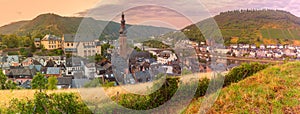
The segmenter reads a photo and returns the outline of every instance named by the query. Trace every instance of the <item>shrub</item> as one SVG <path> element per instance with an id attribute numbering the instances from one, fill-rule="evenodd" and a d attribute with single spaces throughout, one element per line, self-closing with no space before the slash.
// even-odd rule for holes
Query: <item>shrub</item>
<path id="1" fill-rule="evenodd" d="M 10 104 L 7 113 L 22 113 L 29 114 L 33 113 L 44 114 L 48 113 L 53 114 L 80 114 L 82 113 L 87 114 L 91 114 L 91 112 L 88 108 L 78 97 L 78 96 L 73 93 L 63 93 L 55 94 L 57 93 L 51 94 L 49 95 L 43 92 L 39 92 L 35 93 L 34 98 L 33 100 L 27 100 L 21 99 L 23 100 L 14 99 L 10 101 Z"/>
<path id="2" fill-rule="evenodd" d="M 210 81 L 209 79 L 205 78 L 203 79 L 202 79 L 199 81 L 197 89 L 195 95 L 196 98 L 203 96 L 206 94 L 206 91 L 209 85 Z"/>
<path id="3" fill-rule="evenodd" d="M 118 96 L 114 96 L 112 99 L 119 103 L 121 105 L 127 108 L 139 110 L 143 110 L 152 109 L 157 107 L 163 104 L 167 101 L 172 98 L 173 94 L 174 95 L 178 88 L 178 84 L 179 78 L 167 78 L 165 83 L 164 83 L 160 89 L 148 95 L 127 94 L 123 94 Z"/>
<path id="4" fill-rule="evenodd" d="M 259 71 L 264 69 L 268 66 L 270 65 L 266 64 L 261 64 L 256 62 L 254 63 L 244 63 L 239 66 L 234 68 L 225 76 L 224 85 L 225 86 L 227 86 L 231 84 L 231 83 L 235 83 L 249 76 L 253 75 L 253 74 L 258 72 Z"/>
<path id="5" fill-rule="evenodd" d="M 11 51 L 6 54 L 10 55 L 18 55 L 20 54 L 16 51 Z"/>

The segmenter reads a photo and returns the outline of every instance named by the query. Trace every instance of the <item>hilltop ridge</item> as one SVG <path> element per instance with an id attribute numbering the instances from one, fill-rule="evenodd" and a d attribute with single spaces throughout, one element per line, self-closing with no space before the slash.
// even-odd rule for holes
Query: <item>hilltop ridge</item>
<path id="1" fill-rule="evenodd" d="M 83 19 L 86 24 L 85 26 L 86 30 L 90 32 L 91 33 L 98 33 L 103 29 L 102 37 L 113 38 L 117 38 L 119 34 L 118 33 L 120 26 L 120 24 L 116 22 L 110 21 L 109 23 L 108 21 L 96 20 L 90 17 L 64 17 L 56 14 L 50 13 L 45 13 L 47 14 L 42 14 L 29 21 L 21 21 L 13 23 L 0 27 L 0 34 L 16 34 L 20 36 L 26 36 L 41 37 L 45 35 L 46 34 L 52 34 L 56 35 L 61 36 L 64 34 L 67 34 L 76 33 Z M 148 37 L 152 36 L 159 35 L 169 32 L 174 31 L 173 29 L 152 26 L 140 25 L 134 25 L 126 24 L 127 28 L 130 28 L 131 32 L 127 35 L 130 37 Z"/>
<path id="2" fill-rule="evenodd" d="M 223 36 L 225 45 L 241 43 L 246 44 L 293 44 L 295 40 L 300 40 L 300 18 L 286 11 L 280 10 L 234 10 L 232 11 L 222 12 L 214 17 L 206 19 L 195 24 L 187 26 L 180 31 L 184 33 L 184 35 L 193 41 L 206 41 L 203 35 L 197 27 L 198 25 L 205 30 L 207 29 L 207 31 L 201 31 L 204 32 L 208 32 L 208 34 L 211 34 L 210 22 L 214 21 L 216 22 Z M 175 35 L 179 33 L 169 33 L 162 37 L 168 37 L 181 36 L 179 35 Z"/>

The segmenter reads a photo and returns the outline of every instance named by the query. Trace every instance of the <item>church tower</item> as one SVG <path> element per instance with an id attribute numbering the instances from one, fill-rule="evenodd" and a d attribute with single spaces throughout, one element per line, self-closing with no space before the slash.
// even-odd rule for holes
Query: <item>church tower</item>
<path id="1" fill-rule="evenodd" d="M 119 52 L 120 50 L 119 54 L 121 57 L 126 58 L 127 56 L 127 50 L 128 52 L 127 47 L 127 40 L 126 31 L 125 16 L 123 12 L 122 14 L 121 18 L 122 17 L 120 30 L 119 33 L 119 44 L 120 48 Z"/>

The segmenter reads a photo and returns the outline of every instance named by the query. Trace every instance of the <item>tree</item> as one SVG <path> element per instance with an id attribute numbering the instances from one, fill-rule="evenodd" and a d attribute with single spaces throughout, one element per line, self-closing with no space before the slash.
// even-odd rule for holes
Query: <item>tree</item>
<path id="1" fill-rule="evenodd" d="M 111 47 L 110 44 L 102 44 L 101 47 L 101 53 L 102 55 L 106 54 L 107 50 Z"/>
<path id="2" fill-rule="evenodd" d="M 47 79 L 43 74 L 39 73 L 37 73 L 33 78 L 32 82 L 31 83 L 32 88 L 35 89 L 39 89 L 41 93 L 42 91 L 42 89 L 46 89 Z"/>
<path id="3" fill-rule="evenodd" d="M 92 114 L 92 113 L 84 102 L 80 100 L 80 98 L 74 93 L 56 93 L 48 94 L 44 92 L 36 92 L 33 99 L 26 99 L 28 100 L 23 99 L 19 99 L 15 98 L 10 101 L 9 106 L 10 107 L 7 111 L 7 113 L 11 113 L 30 114 L 80 114 Z"/>
<path id="4" fill-rule="evenodd" d="M 6 89 L 17 89 L 17 84 L 14 82 L 10 80 L 8 80 L 5 85 L 6 87 Z"/>
<path id="5" fill-rule="evenodd" d="M 48 78 L 47 88 L 50 90 L 58 89 L 57 88 L 57 86 L 56 86 L 58 82 L 57 78 L 54 76 L 52 76 Z"/>
<path id="6" fill-rule="evenodd" d="M 30 46 L 30 48 L 31 52 L 35 52 L 37 47 L 35 45 L 33 41 Z"/>
<path id="7" fill-rule="evenodd" d="M 3 70 L 0 70 L 0 90 L 5 89 L 7 88 L 5 86 L 7 85 L 5 84 L 7 79 L 6 75 L 1 71 Z"/>
<path id="8" fill-rule="evenodd" d="M 2 71 L 1 69 L 0 72 L 0 90 L 7 89 L 16 89 L 17 88 L 17 84 L 14 82 L 10 80 L 7 81 L 7 77 L 6 76 Z"/>

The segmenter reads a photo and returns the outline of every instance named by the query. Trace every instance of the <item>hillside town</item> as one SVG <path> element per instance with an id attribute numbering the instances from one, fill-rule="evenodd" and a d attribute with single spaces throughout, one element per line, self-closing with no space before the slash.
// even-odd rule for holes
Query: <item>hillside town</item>
<path id="1" fill-rule="evenodd" d="M 7 77 L 15 82 L 19 86 L 25 88 L 31 88 L 30 82 L 38 72 L 43 74 L 47 77 L 55 76 L 58 79 L 57 88 L 81 88 L 92 80 L 99 78 L 103 82 L 114 82 L 114 85 L 127 84 L 132 84 L 148 82 L 155 80 L 159 75 L 164 74 L 172 76 L 180 76 L 185 69 L 191 72 L 211 72 L 212 70 L 210 62 L 214 56 L 211 55 L 212 51 L 209 41 L 197 43 L 189 40 L 179 40 L 175 45 L 176 51 L 170 48 L 155 48 L 146 46 L 142 43 L 133 43 L 134 49 L 128 47 L 127 40 L 125 22 L 125 16 L 123 13 L 122 16 L 119 39 L 110 41 L 99 41 L 94 35 L 74 34 L 65 34 L 61 37 L 50 34 L 45 35 L 43 38 L 34 38 L 34 44 L 38 49 L 51 50 L 62 50 L 64 54 L 57 56 L 44 56 L 34 55 L 30 57 L 26 57 L 18 55 L 11 55 L 3 54 L 0 59 L 1 60 L 0 64 L 3 72 Z M 284 45 L 262 45 L 258 46 L 249 44 L 233 44 L 224 48 L 213 50 L 226 57 L 261 59 L 284 60 L 289 59 L 300 59 L 300 46 Z M 195 50 L 194 55 L 189 57 L 185 56 L 183 58 L 184 53 L 191 52 L 186 50 Z M 237 65 L 232 65 L 224 63 L 222 66 L 227 70 Z M 172 45 L 171 44 L 172 38 L 169 38 L 161 43 Z M 186 49 L 184 52 L 177 53 L 180 47 Z M 101 55 L 101 59 L 94 60 Z M 106 44 L 106 48 L 101 49 Z"/>
<path id="2" fill-rule="evenodd" d="M 0 64 L 3 72 L 9 79 L 13 81 L 19 86 L 23 88 L 31 88 L 30 82 L 37 73 L 41 73 L 47 78 L 54 76 L 58 79 L 57 88 L 80 88 L 91 81 L 98 78 L 105 82 L 113 82 L 117 85 L 122 84 L 129 84 L 142 83 L 152 81 L 161 73 L 165 73 L 169 75 L 181 75 L 181 68 L 176 54 L 169 49 L 162 49 L 145 47 L 143 51 L 134 50 L 128 54 L 127 40 L 124 15 L 123 13 L 121 24 L 119 41 L 116 40 L 108 42 L 104 41 L 100 41 L 95 37 L 97 36 L 77 34 L 65 34 L 61 37 L 50 34 L 45 35 L 43 38 L 35 38 L 34 43 L 35 47 L 42 50 L 62 50 L 64 54 L 52 56 L 42 56 L 36 55 L 28 56 L 14 55 L 2 53 Z M 128 67 L 121 75 L 118 67 L 121 66 Z M 104 45 L 108 46 L 108 49 L 101 49 Z M 101 55 L 102 59 L 94 60 Z M 128 63 L 123 59 L 129 59 Z"/>
<path id="3" fill-rule="evenodd" d="M 163 74 L 173 76 L 180 76 L 184 72 L 211 72 L 213 68 L 211 64 L 212 58 L 217 57 L 223 59 L 228 59 L 225 57 L 260 59 L 283 60 L 295 60 L 300 59 L 300 47 L 291 45 L 267 45 L 235 44 L 214 50 L 211 49 L 211 41 L 201 42 L 197 43 L 189 40 L 179 40 L 174 43 L 172 38 L 167 38 L 161 42 L 163 48 L 157 48 L 146 46 L 142 43 L 133 43 L 133 47 L 129 47 L 127 39 L 127 32 L 125 24 L 125 15 L 122 13 L 121 20 L 121 25 L 118 40 L 104 41 L 100 41 L 95 35 L 83 34 L 65 34 L 61 37 L 49 33 L 42 38 L 34 38 L 34 45 L 37 49 L 44 50 L 61 50 L 64 54 L 49 56 L 45 56 L 37 55 L 27 56 L 7 54 L 1 52 L 0 64 L 3 72 L 9 79 L 13 81 L 19 86 L 25 88 L 31 88 L 30 82 L 37 73 L 42 73 L 46 78 L 53 76 L 58 79 L 57 88 L 79 88 L 84 87 L 86 83 L 99 78 L 103 83 L 108 82 L 113 82 L 115 86 L 117 85 L 142 83 L 154 81 L 158 76 Z M 229 70 L 238 65 L 224 62 L 220 66 L 224 67 L 224 69 Z M 167 46 L 174 44 L 174 49 Z M 210 53 L 216 53 L 220 54 L 214 56 Z M 178 50 L 183 49 L 181 52 Z"/>

